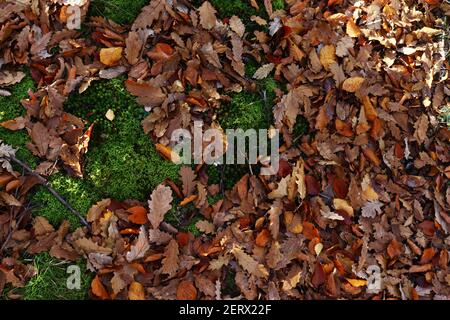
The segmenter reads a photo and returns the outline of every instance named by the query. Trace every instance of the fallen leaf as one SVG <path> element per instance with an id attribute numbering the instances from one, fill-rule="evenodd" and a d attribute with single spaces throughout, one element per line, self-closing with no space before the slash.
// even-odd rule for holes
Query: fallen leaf
<path id="1" fill-rule="evenodd" d="M 178 286 L 176 292 L 177 300 L 196 300 L 197 296 L 197 290 L 194 285 L 191 281 L 181 281 Z"/>
<path id="2" fill-rule="evenodd" d="M 103 300 L 109 299 L 110 298 L 108 293 L 107 291 L 101 282 L 98 275 L 96 275 L 92 281 L 91 284 L 91 289 L 93 294 L 99 298 Z"/>
<path id="3" fill-rule="evenodd" d="M 130 285 L 128 289 L 128 299 L 131 300 L 145 300 L 145 294 L 144 287 L 139 282 L 133 281 Z"/>
<path id="4" fill-rule="evenodd" d="M 121 59 L 122 55 L 123 48 L 121 47 L 114 47 L 110 48 L 102 48 L 100 51 L 100 61 L 104 64 L 108 66 L 112 66 L 114 65 Z"/>
<path id="5" fill-rule="evenodd" d="M 156 229 L 158 228 L 160 224 L 164 219 L 165 214 L 171 209 L 171 203 L 173 199 L 172 196 L 172 190 L 168 187 L 161 184 L 153 191 L 150 198 L 152 198 L 148 202 L 150 211 L 148 215 L 148 218 L 153 228 Z"/>
<path id="6" fill-rule="evenodd" d="M 147 233 L 145 227 L 141 226 L 139 235 L 137 240 L 133 246 L 132 244 L 130 251 L 126 253 L 126 258 L 128 262 L 131 262 L 137 259 L 143 258 L 148 250 L 150 249 L 150 246 L 149 241 L 147 237 Z"/>

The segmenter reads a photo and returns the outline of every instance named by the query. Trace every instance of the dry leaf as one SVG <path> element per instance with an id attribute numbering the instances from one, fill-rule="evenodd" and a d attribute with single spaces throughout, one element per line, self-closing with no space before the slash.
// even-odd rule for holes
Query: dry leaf
<path id="1" fill-rule="evenodd" d="M 104 64 L 108 66 L 112 66 L 114 65 L 121 59 L 122 55 L 123 48 L 121 47 L 114 47 L 110 48 L 102 48 L 100 51 L 100 61 Z"/>
<path id="2" fill-rule="evenodd" d="M 153 228 L 156 229 L 158 228 L 160 224 L 164 219 L 165 214 L 171 209 L 171 201 L 173 200 L 172 195 L 172 190 L 168 187 L 161 184 L 151 193 L 151 198 L 148 202 L 150 211 L 148 215 L 148 218 Z"/>
<path id="3" fill-rule="evenodd" d="M 145 300 L 145 294 L 144 287 L 139 283 L 135 281 L 133 281 L 130 285 L 128 289 L 128 299 L 131 300 Z"/>
<path id="4" fill-rule="evenodd" d="M 206 234 L 211 234 L 215 232 L 215 228 L 213 224 L 211 222 L 204 220 L 199 220 L 195 225 L 198 230 Z"/>
<path id="5" fill-rule="evenodd" d="M 267 270 L 263 265 L 259 263 L 252 257 L 245 252 L 243 250 L 241 247 L 235 245 L 231 251 L 236 258 L 238 262 L 242 267 L 243 268 L 252 275 L 253 275 L 260 278 L 267 278 L 269 274 Z"/>
<path id="6" fill-rule="evenodd" d="M 179 265 L 179 249 L 178 244 L 176 240 L 172 239 L 166 247 L 164 253 L 164 257 L 165 257 L 162 261 L 161 273 L 166 274 L 170 277 L 174 276 L 176 273 L 178 269 Z"/>
<path id="7" fill-rule="evenodd" d="M 208 1 L 204 1 L 198 10 L 199 12 L 200 18 L 200 22 L 203 28 L 208 29 L 208 30 L 213 28 L 216 24 L 216 20 L 217 20 L 215 13 L 217 12 L 212 5 Z"/>
<path id="8" fill-rule="evenodd" d="M 197 290 L 191 281 L 181 281 L 179 284 L 176 292 L 177 300 L 196 300 L 197 296 Z"/>
<path id="9" fill-rule="evenodd" d="M 352 92 L 353 93 L 357 91 L 358 91 L 365 79 L 361 77 L 352 77 L 347 79 L 343 82 L 342 89 L 348 92 Z"/>
<path id="10" fill-rule="evenodd" d="M 148 250 L 150 249 L 149 241 L 147 237 L 147 233 L 145 227 L 141 226 L 139 235 L 137 240 L 133 246 L 132 244 L 130 251 L 126 253 L 126 258 L 128 262 L 131 262 L 137 259 L 143 258 Z"/>
<path id="11" fill-rule="evenodd" d="M 272 63 L 271 63 L 261 66 L 260 68 L 256 70 L 253 76 L 254 79 L 261 80 L 267 77 L 274 68 L 276 66 Z"/>

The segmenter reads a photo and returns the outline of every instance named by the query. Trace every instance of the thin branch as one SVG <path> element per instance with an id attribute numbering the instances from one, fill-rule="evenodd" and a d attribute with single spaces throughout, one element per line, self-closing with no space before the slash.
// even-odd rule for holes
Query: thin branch
<path id="1" fill-rule="evenodd" d="M 81 223 L 88 228 L 89 231 L 91 231 L 91 228 L 89 224 L 81 214 L 81 213 L 74 209 L 56 190 L 52 188 L 48 181 L 43 177 L 32 169 L 26 164 L 12 155 L 9 159 L 13 162 L 19 165 L 27 171 L 32 175 L 37 178 L 42 185 L 46 187 L 49 192 L 74 215 L 77 216 Z"/>

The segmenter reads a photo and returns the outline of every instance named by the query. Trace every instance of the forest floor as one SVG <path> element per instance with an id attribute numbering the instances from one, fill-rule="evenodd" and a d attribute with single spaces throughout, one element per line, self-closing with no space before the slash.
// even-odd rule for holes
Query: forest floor
<path id="1" fill-rule="evenodd" d="M 155 144 L 143 130 L 141 124 L 148 114 L 124 85 L 126 77 L 120 76 L 109 80 L 105 79 L 94 81 L 83 94 L 72 92 L 64 103 L 64 110 L 84 120 L 87 126 L 95 124 L 88 151 L 82 159 L 83 179 L 72 176 L 62 169 L 48 177 L 49 183 L 77 211 L 86 214 L 92 206 L 108 197 L 124 203 L 128 198 L 145 203 L 153 190 L 169 179 L 176 184 L 182 184 L 179 173 L 181 166 L 166 160 L 157 150 Z M 85 257 L 74 262 L 82 269 L 81 288 L 76 290 L 67 289 L 67 266 L 75 264 L 54 257 L 45 251 L 34 255 L 22 253 L 19 260 L 26 264 L 33 264 L 37 273 L 22 287 L 6 286 L 1 298 L 46 299 L 86 299 L 92 297 L 92 284 L 96 274 L 87 270 Z M 281 97 L 275 93 L 289 91 L 283 83 L 279 81 L 271 73 L 262 79 L 253 81 L 255 90 L 244 90 L 229 95 L 231 100 L 223 104 L 217 116 L 222 128 L 267 129 L 274 123 L 272 102 Z M 43 186 L 37 186 L 29 195 L 28 200 L 32 215 L 46 218 L 55 229 L 65 220 L 69 221 L 71 233 L 82 226 L 79 220 Z M 122 25 L 131 25 L 148 1 L 144 0 L 92 0 L 87 17 L 101 16 Z M 233 16 L 239 16 L 249 33 L 260 27 L 252 17 L 258 16 L 269 19 L 261 0 L 259 10 L 251 6 L 251 1 L 226 0 L 211 0 L 219 19 L 227 20 Z M 29 91 L 38 89 L 28 68 L 22 68 L 26 76 L 22 81 L 10 87 L 11 96 L 0 96 L 0 123 L 25 115 L 26 111 L 20 101 L 29 97 Z M 25 130 L 13 131 L 0 127 L 0 140 L 17 149 L 16 157 L 35 169 L 42 161 L 26 147 L 32 141 Z M 251 173 L 249 166 L 219 166 L 209 165 L 205 170 L 210 184 L 223 184 L 228 193 L 244 176 Z M 186 232 L 198 237 L 206 233 L 196 227 L 203 216 L 198 212 L 192 216 L 189 205 L 181 209 L 174 204 L 165 217 L 165 221 L 176 227 L 181 232 Z M 292 141 L 301 141 L 307 145 L 317 133 L 318 124 L 309 122 L 309 116 L 297 115 L 290 133 Z M 251 58 L 245 58 L 245 78 L 250 79 L 262 65 Z M 307 176 L 307 197 L 317 196 L 311 189 L 320 179 L 317 172 Z M 445 251 L 449 240 L 442 237 L 433 254 L 435 268 L 439 263 L 438 252 Z M 222 286 L 228 292 L 237 292 L 234 275 L 227 276 Z M 444 180 L 438 186 L 448 186 L 448 172 L 443 173 L 443 168 L 449 164 L 441 156 L 442 163 L 437 165 Z M 450 123 L 450 107 L 441 108 L 439 123 Z M 348 205 L 335 205 L 337 211 L 344 216 L 336 219 L 348 222 Z M 223 199 L 223 193 L 218 193 L 214 196 L 208 194 L 206 201 L 212 206 Z M 273 11 L 288 9 L 284 0 L 274 0 L 272 4 Z M 331 242 L 334 235 L 329 238 L 313 237 L 311 242 L 323 246 L 318 239 Z M 353 135 L 344 133 L 347 127 L 339 128 L 336 120 L 336 130 L 347 138 Z M 376 163 L 379 159 L 373 159 L 369 151 L 364 161 Z M 388 206 L 385 193 L 379 192 L 381 201 Z M 310 251 L 320 254 L 319 247 L 310 245 Z M 106 114 L 113 111 L 114 120 L 107 119 Z M 428 204 L 423 206 L 428 218 L 430 208 Z M 391 259 L 392 243 L 390 239 L 388 254 Z M 433 161 L 438 161 L 436 155 L 441 149 L 435 149 Z M 312 172 L 314 168 L 312 161 L 306 168 Z M 358 256 L 364 243 L 360 237 Z M 402 202 L 408 211 L 413 204 Z M 192 1 L 195 5 L 200 6 L 203 1 Z M 326 260 L 321 262 L 325 268 L 330 262 Z M 331 156 L 326 162 L 338 161 Z M 81 30 L 88 35 L 92 30 Z M 343 107 L 342 113 L 351 112 Z M 344 287 L 349 292 L 356 289 Z M 399 127 L 403 127 L 399 116 Z M 417 169 L 415 177 L 421 175 Z M 386 221 L 379 221 L 380 227 Z M 346 150 L 350 158 L 351 150 Z M 14 166 L 18 172 L 22 168 Z M 318 229 L 312 227 L 313 234 Z M 356 288 L 360 286 L 350 281 Z M 364 167 L 363 159 L 359 165 Z M 395 205 L 400 206 L 398 198 Z M 332 102 L 325 100 L 324 105 Z M 332 174 L 328 171 L 320 174 Z M 263 31 L 268 32 L 266 25 Z M 420 279 L 419 284 L 426 280 Z"/>

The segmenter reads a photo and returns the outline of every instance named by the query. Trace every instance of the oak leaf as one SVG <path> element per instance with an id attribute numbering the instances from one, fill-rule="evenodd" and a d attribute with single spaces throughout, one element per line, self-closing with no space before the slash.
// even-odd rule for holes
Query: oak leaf
<path id="1" fill-rule="evenodd" d="M 151 193 L 151 198 L 148 202 L 150 211 L 148 215 L 148 218 L 153 228 L 156 229 L 158 228 L 160 224 L 164 219 L 165 214 L 171 209 L 171 201 L 173 200 L 172 195 L 172 190 L 168 187 L 161 184 Z"/>
<path id="2" fill-rule="evenodd" d="M 179 248 L 178 244 L 176 240 L 172 239 L 166 247 L 164 253 L 164 257 L 165 257 L 162 261 L 161 273 L 169 275 L 169 277 L 171 277 L 175 275 L 179 267 Z"/>
<path id="3" fill-rule="evenodd" d="M 215 13 L 217 12 L 211 4 L 210 2 L 206 1 L 204 1 L 197 11 L 199 11 L 200 19 L 200 24 L 201 24 L 203 28 L 208 29 L 208 30 L 213 28 L 216 24 L 216 20 L 217 20 Z"/>
<path id="4" fill-rule="evenodd" d="M 146 253 L 150 248 L 149 241 L 147 237 L 147 233 L 145 227 L 141 226 L 139 235 L 137 240 L 133 246 L 132 244 L 130 251 L 126 253 L 126 258 L 128 262 L 131 262 L 137 259 L 143 258 Z"/>

